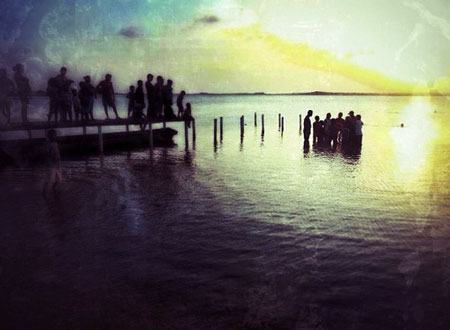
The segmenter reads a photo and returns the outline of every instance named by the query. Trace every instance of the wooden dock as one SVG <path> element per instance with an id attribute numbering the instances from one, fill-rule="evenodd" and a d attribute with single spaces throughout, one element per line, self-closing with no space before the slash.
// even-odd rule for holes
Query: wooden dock
<path id="1" fill-rule="evenodd" d="M 0 132 L 12 132 L 23 131 L 28 133 L 29 140 L 33 140 L 33 131 L 40 131 L 52 129 L 74 129 L 78 128 L 82 130 L 82 136 L 87 135 L 87 127 L 97 127 L 97 131 L 99 144 L 99 149 L 100 153 L 103 153 L 103 127 L 124 127 L 127 133 L 129 131 L 129 126 L 139 126 L 140 124 L 131 119 L 105 119 L 107 120 L 77 121 L 56 122 L 52 121 L 31 121 L 25 124 L 23 123 L 11 123 L 6 126 L 0 126 Z M 161 123 L 164 129 L 168 123 L 175 123 L 179 122 L 184 123 L 185 135 L 185 146 L 187 150 L 189 146 L 188 135 L 189 127 L 184 119 L 163 119 L 159 120 L 146 121 L 146 126 L 148 126 L 149 144 L 150 149 L 153 149 L 153 125 Z M 194 118 L 192 121 L 192 138 L 194 142 L 196 138 L 195 125 Z"/>

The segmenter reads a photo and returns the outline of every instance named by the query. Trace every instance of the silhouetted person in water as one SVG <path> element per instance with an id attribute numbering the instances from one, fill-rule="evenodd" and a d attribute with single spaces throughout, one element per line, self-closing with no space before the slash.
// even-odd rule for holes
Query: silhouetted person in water
<path id="1" fill-rule="evenodd" d="M 331 113 L 327 113 L 324 122 L 324 132 L 325 134 L 324 139 L 324 143 L 328 146 L 330 145 L 331 141 Z"/>
<path id="2" fill-rule="evenodd" d="M 88 114 L 91 120 L 94 120 L 93 113 L 94 104 L 94 100 L 96 97 L 96 88 L 92 85 L 91 81 L 91 77 L 88 75 L 84 77 L 83 76 L 84 81 L 84 85 L 86 89 L 85 92 L 85 96 L 90 99 L 89 100 Z"/>
<path id="3" fill-rule="evenodd" d="M 155 111 L 156 117 L 162 117 L 163 105 L 163 96 L 164 80 L 160 75 L 159 77 L 158 75 L 156 84 L 154 86 L 154 99 Z"/>
<path id="4" fill-rule="evenodd" d="M 351 140 L 351 132 L 353 129 L 353 125 L 350 116 L 347 116 L 345 119 L 344 123 L 344 127 L 342 131 L 342 142 L 343 146 L 347 146 L 350 144 Z"/>
<path id="5" fill-rule="evenodd" d="M 303 125 L 304 140 L 309 142 L 309 138 L 311 133 L 311 121 L 310 119 L 313 114 L 313 112 L 312 110 L 308 110 L 307 116 L 305 117 Z"/>
<path id="6" fill-rule="evenodd" d="M 61 117 L 62 121 L 67 121 L 67 116 L 71 122 L 72 120 L 72 98 L 73 98 L 71 90 L 71 85 L 73 81 L 67 78 L 66 73 L 67 75 L 67 68 L 61 67 L 59 75 L 55 77 L 56 83 L 58 90 L 58 98 L 59 108 L 61 112 Z"/>
<path id="7" fill-rule="evenodd" d="M 178 111 L 177 116 L 178 118 L 182 118 L 183 117 L 184 109 L 183 102 L 185 95 L 186 94 L 184 90 L 182 91 L 181 91 L 177 98 L 177 102 L 176 100 Z"/>
<path id="8" fill-rule="evenodd" d="M 135 91 L 135 96 L 136 108 L 138 107 L 142 109 L 142 111 L 145 107 L 145 98 L 143 81 L 142 80 L 138 80 L 137 83 L 137 87 Z"/>
<path id="9" fill-rule="evenodd" d="M 145 86 L 147 94 L 147 105 L 148 103 L 147 111 L 147 117 L 150 118 L 154 118 L 156 117 L 155 112 L 155 89 L 152 83 L 153 79 L 153 75 L 152 74 L 148 74 L 147 76 L 147 80 L 145 84 Z"/>
<path id="10" fill-rule="evenodd" d="M 49 171 L 46 179 L 44 185 L 42 193 L 45 194 L 47 189 L 48 185 L 53 182 L 53 189 L 56 193 L 56 187 L 58 183 L 62 181 L 61 167 L 60 162 L 61 161 L 59 149 L 56 140 L 57 133 L 54 129 L 50 129 L 47 133 L 47 163 Z"/>
<path id="11" fill-rule="evenodd" d="M 321 128 L 320 117 L 316 115 L 315 118 L 315 120 L 313 124 L 313 144 L 315 144 L 319 142 L 320 132 L 321 134 Z"/>
<path id="12" fill-rule="evenodd" d="M 334 151 L 336 148 L 338 143 L 337 138 L 337 130 L 336 119 L 332 118 L 334 119 L 331 119 L 331 123 L 329 133 L 330 134 L 329 136 L 330 142 L 332 142 Z"/>
<path id="13" fill-rule="evenodd" d="M 80 82 L 79 84 L 80 90 L 79 88 L 78 96 L 80 103 L 81 109 L 80 107 L 81 119 L 84 121 L 88 121 L 90 117 L 90 109 L 92 97 L 92 91 L 87 85 L 85 82 Z"/>
<path id="14" fill-rule="evenodd" d="M 23 65 L 19 63 L 13 67 L 14 75 L 14 79 L 16 86 L 17 90 L 17 94 L 21 103 L 21 115 L 23 123 L 28 123 L 27 113 L 29 104 L 30 103 L 31 89 L 28 78 L 24 74 L 24 69 Z"/>
<path id="15" fill-rule="evenodd" d="M 357 147 L 361 147 L 362 143 L 362 135 L 363 137 L 362 131 L 362 127 L 364 124 L 361 120 L 361 115 L 358 114 L 355 119 L 355 141 L 355 146 Z"/>
<path id="16" fill-rule="evenodd" d="M 0 110 L 7 120 L 7 124 L 9 124 L 11 119 L 11 104 L 12 106 L 11 97 L 15 91 L 15 87 L 13 82 L 8 77 L 6 69 L 2 68 L 0 70 Z"/>
<path id="17" fill-rule="evenodd" d="M 55 124 L 58 120 L 59 105 L 58 92 L 58 88 L 57 81 L 55 77 L 53 77 L 48 80 L 47 85 L 47 89 L 46 91 L 49 98 L 49 106 L 48 121 L 50 122 L 52 118 L 52 116 L 54 116 Z"/>
<path id="18" fill-rule="evenodd" d="M 106 119 L 109 119 L 108 111 L 108 107 L 112 107 L 117 119 L 121 119 L 120 118 L 118 114 L 115 102 L 115 94 L 112 82 L 112 75 L 110 74 L 106 74 L 105 76 L 105 80 L 101 81 L 97 87 L 97 91 L 102 95 L 102 101 L 106 117 Z"/>
<path id="19" fill-rule="evenodd" d="M 72 103 L 76 121 L 79 121 L 80 117 L 82 117 L 81 108 L 81 105 L 79 97 L 78 92 L 77 90 L 73 88 L 71 91 L 72 93 Z M 84 118 L 80 118 L 82 119 Z"/>
<path id="20" fill-rule="evenodd" d="M 163 89 L 163 94 L 164 112 L 164 116 L 168 119 L 172 119 L 176 118 L 172 107 L 173 103 L 173 81 L 169 79 Z"/>
<path id="21" fill-rule="evenodd" d="M 337 138 L 338 143 L 341 143 L 342 141 L 342 131 L 344 127 L 344 123 L 343 114 L 342 112 L 339 112 L 338 117 L 336 120 Z"/>
<path id="22" fill-rule="evenodd" d="M 186 122 L 188 127 L 190 128 L 191 121 L 194 119 L 192 115 L 192 110 L 191 105 L 192 104 L 188 103 L 186 104 L 186 108 L 184 112 L 184 116 L 183 117 Z"/>
<path id="23" fill-rule="evenodd" d="M 351 142 L 353 143 L 355 139 L 355 126 L 356 118 L 354 114 L 354 111 L 350 111 L 349 113 L 350 121 L 352 125 L 349 131 L 349 137 Z"/>
<path id="24" fill-rule="evenodd" d="M 136 104 L 135 95 L 135 86 L 131 85 L 129 88 L 129 91 L 126 96 L 128 100 L 128 118 L 132 118 L 131 117 L 135 109 Z"/>

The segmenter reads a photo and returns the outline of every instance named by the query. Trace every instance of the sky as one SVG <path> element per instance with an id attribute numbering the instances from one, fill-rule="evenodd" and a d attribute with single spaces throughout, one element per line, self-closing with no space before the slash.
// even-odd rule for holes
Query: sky
<path id="1" fill-rule="evenodd" d="M 67 66 L 71 77 L 78 79 L 86 74 L 91 74 L 97 82 L 106 72 L 111 73 L 118 90 L 125 91 L 129 85 L 151 73 L 173 79 L 176 91 L 225 93 L 236 92 L 308 92 L 317 90 L 339 92 L 423 92 L 431 89 L 441 92 L 450 92 L 450 7 L 447 0 L 228 0 L 2 0 L 0 4 L 0 66 L 9 68 L 16 62 L 24 62 L 34 89 L 42 89 L 49 77 L 56 74 L 60 66 Z"/>

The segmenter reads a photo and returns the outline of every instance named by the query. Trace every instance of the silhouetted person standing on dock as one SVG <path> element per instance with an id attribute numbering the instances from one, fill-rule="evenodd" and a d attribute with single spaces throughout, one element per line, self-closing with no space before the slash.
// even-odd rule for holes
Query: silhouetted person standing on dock
<path id="1" fill-rule="evenodd" d="M 44 185 L 42 193 L 45 194 L 47 189 L 48 185 L 53 182 L 52 187 L 55 193 L 57 184 L 62 181 L 61 166 L 61 159 L 58 145 L 56 139 L 57 134 L 54 129 L 50 129 L 47 133 L 47 163 L 49 171 L 46 179 Z"/>
<path id="2" fill-rule="evenodd" d="M 178 110 L 177 117 L 179 118 L 183 118 L 184 111 L 184 107 L 183 102 L 185 95 L 186 94 L 184 90 L 182 91 L 181 91 L 177 98 L 177 102 L 176 100 Z"/>
<path id="3" fill-rule="evenodd" d="M 305 117 L 303 125 L 304 129 L 303 128 L 304 138 L 305 141 L 309 141 L 309 139 L 311 132 L 311 121 L 310 119 L 313 114 L 313 112 L 312 110 L 308 110 L 307 116 Z"/>
<path id="4" fill-rule="evenodd" d="M 21 103 L 21 115 L 23 123 L 28 123 L 27 113 L 29 104 L 30 103 L 31 89 L 28 78 L 24 74 L 24 68 L 22 64 L 18 62 L 13 68 L 15 85 L 16 83 L 17 94 Z"/>
<path id="5" fill-rule="evenodd" d="M 47 89 L 46 91 L 49 98 L 49 106 L 48 121 L 50 122 L 52 118 L 53 115 L 56 123 L 58 120 L 59 105 L 58 94 L 58 88 L 57 81 L 55 77 L 52 77 L 48 80 L 47 85 Z"/>
<path id="6" fill-rule="evenodd" d="M 142 110 L 145 109 L 145 98 L 143 81 L 142 80 L 138 80 L 137 83 L 137 87 L 135 91 L 135 102 L 136 102 L 135 106 L 141 108 Z"/>
<path id="7" fill-rule="evenodd" d="M 71 85 L 73 81 L 67 78 L 66 73 L 67 75 L 67 68 L 61 67 L 59 75 L 55 77 L 56 83 L 58 90 L 58 98 L 59 108 L 61 112 L 61 117 L 62 121 L 67 121 L 67 116 L 71 122 L 72 120 L 72 98 L 73 98 L 71 90 Z"/>
<path id="8" fill-rule="evenodd" d="M 75 120 L 78 122 L 80 118 L 80 116 L 83 121 L 84 119 L 81 109 L 81 105 L 79 97 L 78 92 L 74 87 L 71 91 L 72 93 L 72 103 L 75 116 Z"/>
<path id="9" fill-rule="evenodd" d="M 2 68 L 0 70 L 0 110 L 7 120 L 7 124 L 9 124 L 11 119 L 11 104 L 12 106 L 11 97 L 15 90 L 14 83 L 8 77 L 6 69 Z"/>
<path id="10" fill-rule="evenodd" d="M 91 77 L 88 75 L 83 77 L 84 81 L 84 85 L 86 89 L 85 92 L 85 96 L 89 98 L 88 114 L 91 120 L 94 120 L 93 114 L 94 104 L 94 100 L 96 97 L 96 88 L 92 85 L 91 81 Z"/>
<path id="11" fill-rule="evenodd" d="M 112 75 L 110 74 L 106 74 L 105 76 L 105 80 L 101 81 L 97 87 L 97 91 L 102 95 L 102 101 L 106 117 L 106 119 L 109 119 L 108 111 L 108 107 L 112 107 L 117 119 L 121 119 L 120 118 L 118 114 L 115 102 L 115 94 L 112 81 Z"/>
<path id="12" fill-rule="evenodd" d="M 165 118 L 169 119 L 173 119 L 176 118 L 172 107 L 173 103 L 173 81 L 169 79 L 163 89 L 163 96 L 164 110 L 164 114 Z"/>
<path id="13" fill-rule="evenodd" d="M 155 116 L 155 97 L 154 92 L 155 94 L 155 88 L 152 83 L 153 79 L 153 75 L 152 74 L 148 74 L 147 76 L 147 80 L 145 84 L 146 91 L 147 95 L 147 105 L 148 103 L 147 110 L 147 117 L 150 118 L 154 118 Z"/>
<path id="14" fill-rule="evenodd" d="M 136 104 L 135 97 L 135 86 L 131 85 L 129 88 L 129 92 L 127 93 L 128 105 L 128 118 L 132 118 L 131 117 L 135 109 Z"/>
<path id="15" fill-rule="evenodd" d="M 154 97 L 155 111 L 156 117 L 162 117 L 163 105 L 163 96 L 164 80 L 162 76 L 158 76 L 156 84 L 154 86 Z"/>
<path id="16" fill-rule="evenodd" d="M 81 119 L 84 121 L 88 121 L 90 117 L 90 109 L 92 97 L 92 91 L 87 85 L 85 82 L 80 82 L 79 85 L 79 89 L 78 96 L 80 103 L 81 108 L 80 111 L 81 115 Z"/>

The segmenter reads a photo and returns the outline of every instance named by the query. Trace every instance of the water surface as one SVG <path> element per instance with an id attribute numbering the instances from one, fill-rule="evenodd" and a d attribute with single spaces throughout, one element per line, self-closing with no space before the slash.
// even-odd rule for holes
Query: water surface
<path id="1" fill-rule="evenodd" d="M 42 167 L 1 170 L 0 273 L 0 320 L 7 329 L 79 329 L 83 328 L 114 329 L 448 329 L 450 322 L 448 314 L 450 282 L 450 186 L 449 137 L 450 101 L 444 97 L 256 96 L 190 96 L 197 125 L 197 142 L 185 151 L 181 124 L 172 124 L 180 131 L 175 148 L 124 152 L 105 155 L 102 163 L 97 155 L 63 161 L 64 182 L 58 195 L 41 196 L 40 191 L 45 173 Z M 364 125 L 363 147 L 360 152 L 331 151 L 313 147 L 305 152 L 297 121 L 309 108 L 321 116 L 352 110 L 361 114 Z M 216 147 L 213 143 L 213 118 L 224 117 L 224 138 Z M 46 99 L 35 99 L 33 117 L 38 118 L 45 111 Z M 256 128 L 253 123 L 253 113 L 265 114 L 265 133 L 262 138 L 260 120 Z M 245 135 L 242 141 L 239 136 L 239 118 L 242 114 L 246 117 Z M 284 134 L 278 130 L 278 112 L 286 118 Z M 126 100 L 120 99 L 121 110 Z"/>

